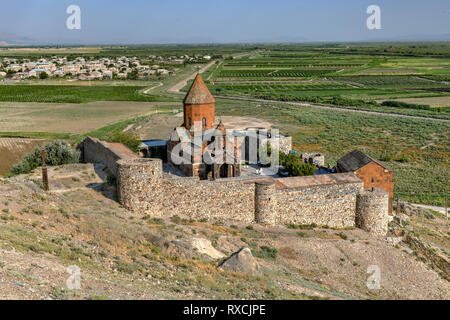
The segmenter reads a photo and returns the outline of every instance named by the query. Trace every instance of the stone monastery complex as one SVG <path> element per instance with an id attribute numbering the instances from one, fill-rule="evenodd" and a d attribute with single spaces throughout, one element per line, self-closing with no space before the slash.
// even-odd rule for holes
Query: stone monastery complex
<path id="1" fill-rule="evenodd" d="M 119 202 L 127 209 L 152 216 L 179 215 L 194 219 L 206 218 L 210 221 L 226 221 L 235 220 L 249 223 L 254 222 L 267 225 L 313 224 L 338 228 L 359 227 L 375 235 L 385 235 L 388 227 L 389 215 L 392 210 L 393 188 L 393 172 L 383 164 L 356 150 L 340 159 L 333 173 L 299 177 L 280 177 L 276 173 L 269 175 L 245 175 L 245 168 L 252 158 L 252 151 L 260 149 L 270 143 L 271 148 L 287 154 L 291 151 L 292 139 L 288 136 L 272 134 L 258 128 L 247 128 L 240 130 L 228 130 L 220 120 L 217 124 L 215 117 L 215 100 L 198 74 L 183 102 L 184 124 L 174 129 L 167 142 L 164 156 L 157 158 L 140 157 L 120 144 L 104 142 L 88 137 L 80 145 L 84 162 L 103 163 L 116 178 Z M 322 155 L 302 155 L 303 159 L 319 166 L 324 163 Z M 172 174 L 175 169 L 179 174 Z"/>

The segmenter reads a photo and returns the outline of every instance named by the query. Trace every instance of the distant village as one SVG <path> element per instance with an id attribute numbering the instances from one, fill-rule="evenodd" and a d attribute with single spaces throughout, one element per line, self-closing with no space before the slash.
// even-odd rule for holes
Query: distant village
<path id="1" fill-rule="evenodd" d="M 35 61 L 31 59 L 0 58 L 0 78 L 11 80 L 36 79 L 45 79 L 50 77 L 57 78 L 63 77 L 72 79 L 85 80 L 124 79 L 134 80 L 139 79 L 146 79 L 163 75 L 174 75 L 181 65 L 196 63 L 203 63 L 213 58 L 209 55 L 183 55 L 179 56 L 164 57 L 160 56 L 149 56 L 144 58 L 130 57 L 125 56 L 112 58 L 103 57 L 98 59 L 91 57 L 78 57 L 74 58 L 65 56 L 63 57 L 54 56 L 50 58 L 40 58 Z"/>

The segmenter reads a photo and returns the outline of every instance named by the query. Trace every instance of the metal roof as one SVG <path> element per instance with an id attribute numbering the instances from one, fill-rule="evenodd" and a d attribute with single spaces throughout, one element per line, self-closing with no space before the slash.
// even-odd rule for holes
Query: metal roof
<path id="1" fill-rule="evenodd" d="M 376 163 L 385 169 L 390 170 L 386 165 L 379 161 L 374 159 L 362 152 L 358 150 L 354 150 L 343 157 L 337 161 L 337 164 L 340 169 L 346 172 L 353 172 L 358 170 L 371 162 L 375 162 Z"/>
<path id="2" fill-rule="evenodd" d="M 166 146 L 167 144 L 167 140 L 158 139 L 154 139 L 152 140 L 142 140 L 142 145 L 150 147 L 155 147 Z"/>

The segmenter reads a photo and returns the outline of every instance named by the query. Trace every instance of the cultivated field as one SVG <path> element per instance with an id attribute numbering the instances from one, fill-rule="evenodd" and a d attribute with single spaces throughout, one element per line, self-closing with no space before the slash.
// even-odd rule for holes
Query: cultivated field
<path id="1" fill-rule="evenodd" d="M 152 113 L 158 111 L 158 107 L 174 103 L 154 102 L 107 101 L 93 102 L 76 104 L 68 103 L 10 103 L 0 102 L 0 133 L 11 132 L 33 132 L 60 133 L 81 134 L 113 123 L 121 120 Z"/>
<path id="2" fill-rule="evenodd" d="M 450 107 L 450 96 L 445 96 L 443 97 L 436 97 L 416 98 L 412 98 L 394 99 L 396 100 L 409 103 L 418 104 L 425 104 L 435 108 L 442 107 Z"/>
<path id="3" fill-rule="evenodd" d="M 439 205 L 443 206 L 445 197 L 450 193 L 450 186 L 448 182 L 450 178 L 450 123 L 447 122 L 364 114 L 344 111 L 333 111 L 308 107 L 304 107 L 280 103 L 268 103 L 245 101 L 237 101 L 217 99 L 216 104 L 216 116 L 224 115 L 247 116 L 252 117 L 257 114 L 259 119 L 266 119 L 280 129 L 282 133 L 287 133 L 293 136 L 294 149 L 300 152 L 321 152 L 325 154 L 327 163 L 333 166 L 340 157 L 355 149 L 359 149 L 378 159 L 386 162 L 395 172 L 395 195 L 406 201 Z"/>
<path id="4" fill-rule="evenodd" d="M 9 172 L 9 170 L 13 164 L 17 162 L 27 153 L 33 151 L 35 147 L 44 144 L 48 140 L 39 139 L 17 138 L 4 138 L 0 137 L 0 175 L 2 175 Z"/>
<path id="5" fill-rule="evenodd" d="M 450 97 L 450 57 L 441 51 L 444 46 L 450 51 L 450 45 L 446 44 L 427 45 L 426 57 L 423 47 L 413 46 L 408 47 L 375 45 L 363 49 L 350 45 L 345 48 L 338 46 L 325 48 L 302 46 L 293 47 L 268 48 L 248 57 L 226 60 L 208 75 L 207 82 L 213 93 L 219 95 L 253 97 L 274 100 L 305 101 L 368 110 L 375 107 L 381 112 L 407 114 L 429 117 L 450 118 L 448 104 L 433 105 L 443 109 L 434 111 L 422 110 L 387 109 L 377 104 L 386 100 L 418 98 L 433 98 L 447 101 Z"/>
<path id="6" fill-rule="evenodd" d="M 293 136 L 294 147 L 301 152 L 321 151 L 331 165 L 347 152 L 357 148 L 386 163 L 395 170 L 395 194 L 403 200 L 438 205 L 444 205 L 445 194 L 450 192 L 448 182 L 450 178 L 449 122 L 383 116 L 384 113 L 450 120 L 450 90 L 450 43 L 375 44 L 214 46 L 160 46 L 102 47 L 97 56 L 134 56 L 143 57 L 153 54 L 165 56 L 184 54 L 208 54 L 217 56 L 218 61 L 203 74 L 204 81 L 217 98 L 216 115 L 225 119 L 254 119 L 274 126 Z M 50 138 L 65 137 L 77 142 L 85 134 L 102 137 L 112 131 L 130 129 L 144 138 L 164 138 L 181 120 L 173 116 L 172 109 L 180 109 L 182 96 L 167 91 L 203 66 L 189 64 L 180 68 L 176 75 L 150 81 L 100 81 L 85 82 L 54 79 L 0 87 L 0 133 L 11 132 L 23 135 L 38 135 Z M 219 96 L 306 102 L 312 104 L 383 113 L 377 114 L 366 114 L 277 103 L 224 99 Z M 380 103 L 387 100 L 396 100 L 432 106 L 429 110 L 424 109 L 381 106 Z M 39 52 L 15 52 L 19 58 Z M 93 53 L 78 53 L 88 58 Z"/>
<path id="7" fill-rule="evenodd" d="M 92 86 L 46 85 L 4 85 L 0 87 L 0 101 L 19 102 L 35 102 L 58 103 L 79 103 L 95 101 L 143 101 L 147 102 L 158 101 L 162 99 L 152 96 L 143 94 L 142 91 L 147 87 L 143 86 L 112 86 L 96 85 Z"/>

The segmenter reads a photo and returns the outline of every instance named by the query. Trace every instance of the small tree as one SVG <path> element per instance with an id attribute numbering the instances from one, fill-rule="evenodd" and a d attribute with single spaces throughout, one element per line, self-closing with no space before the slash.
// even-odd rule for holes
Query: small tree
<path id="1" fill-rule="evenodd" d="M 49 77 L 47 73 L 45 72 L 41 72 L 39 76 L 39 79 L 43 80 L 48 78 Z"/>
<path id="2" fill-rule="evenodd" d="M 280 153 L 280 164 L 284 166 L 285 168 L 291 175 L 296 176 L 305 176 L 314 175 L 316 170 L 316 169 L 315 165 L 303 162 L 303 160 L 294 154 L 292 153 L 288 155 L 286 155 L 282 153 Z"/>

